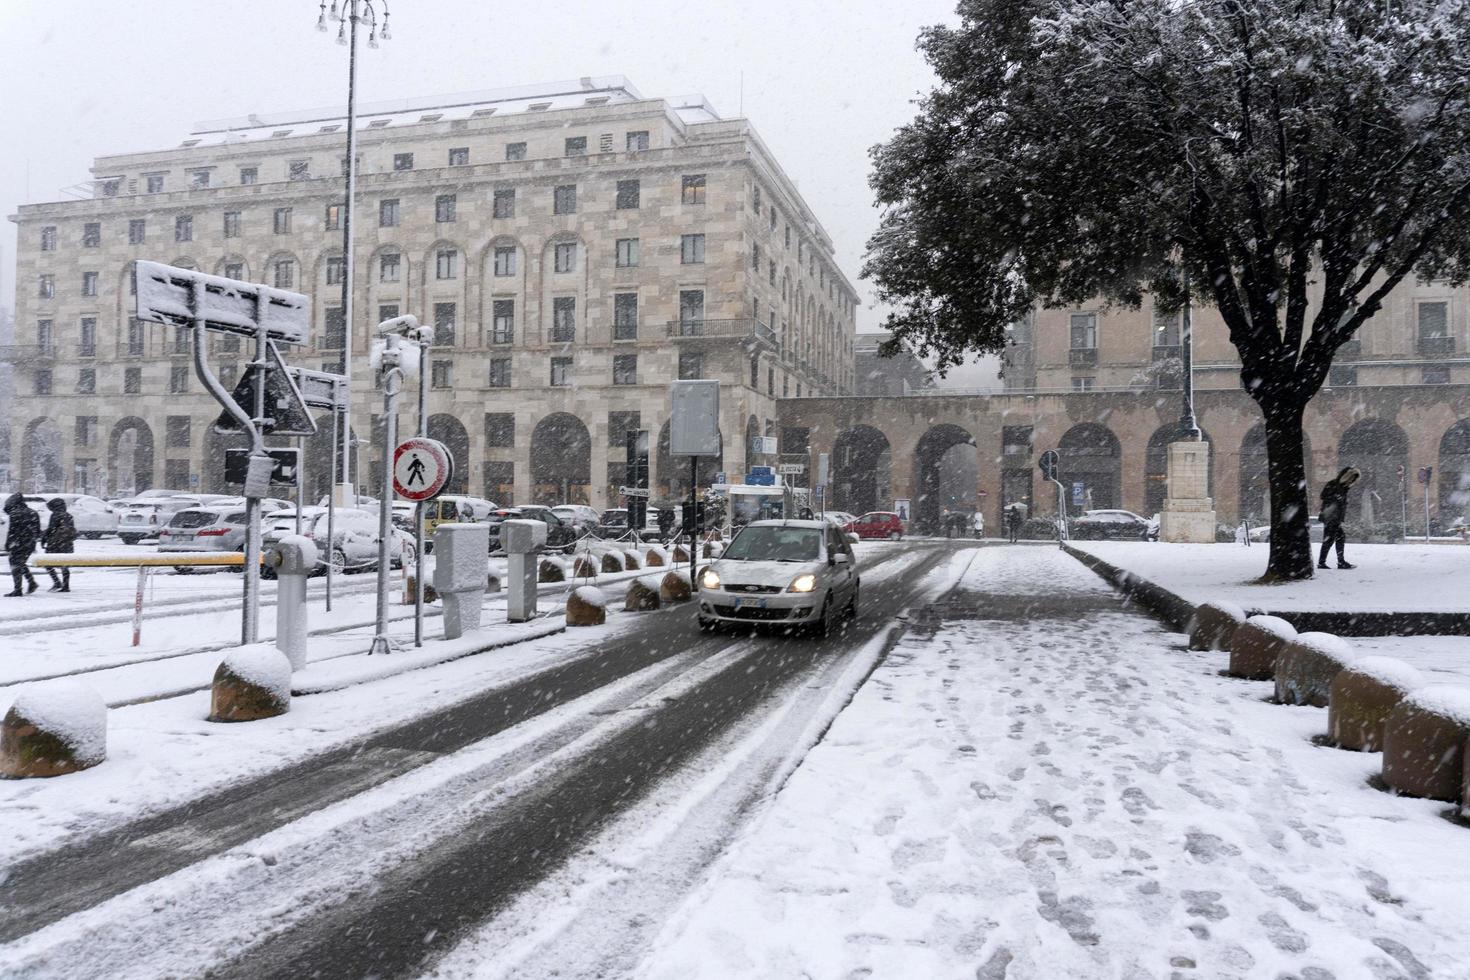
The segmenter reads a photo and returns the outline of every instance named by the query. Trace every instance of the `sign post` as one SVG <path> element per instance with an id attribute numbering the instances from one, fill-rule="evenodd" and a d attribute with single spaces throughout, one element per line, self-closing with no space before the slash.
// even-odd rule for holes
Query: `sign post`
<path id="1" fill-rule="evenodd" d="M 415 645 L 422 646 L 422 624 L 424 591 L 422 542 L 424 502 L 440 495 L 453 477 L 453 459 L 444 443 L 422 436 L 416 436 L 399 444 L 393 453 L 392 470 L 392 493 L 415 503 L 416 532 Z M 391 496 L 379 505 L 386 511 L 391 511 Z M 380 542 L 380 563 L 387 546 Z"/>
<path id="2" fill-rule="evenodd" d="M 296 367 L 286 369 L 304 404 L 309 407 L 329 410 L 331 414 L 331 471 L 329 475 L 329 491 L 327 497 L 327 542 L 335 542 L 335 508 L 336 494 L 331 491 L 331 477 L 334 473 L 339 447 L 339 430 L 348 402 L 349 392 L 347 376 Z M 325 564 L 325 610 L 331 612 L 334 573 L 332 563 L 329 559 Z M 298 511 L 297 524 L 299 533 L 304 495 L 305 480 L 298 485 Z"/>
<path id="3" fill-rule="evenodd" d="M 1038 466 L 1044 478 L 1055 485 L 1057 489 L 1058 511 L 1058 534 L 1059 542 L 1064 542 L 1068 539 L 1066 493 L 1065 488 L 1060 479 L 1058 472 L 1060 460 L 1059 453 L 1055 450 L 1047 450 L 1041 454 L 1038 460 Z"/>
<path id="4" fill-rule="evenodd" d="M 1426 543 L 1430 541 L 1430 485 L 1433 472 L 1433 466 L 1420 467 L 1418 474 L 1418 480 L 1424 487 L 1425 539 Z"/>
<path id="5" fill-rule="evenodd" d="M 387 634 L 388 611 L 389 545 L 391 538 L 391 510 L 395 484 L 398 441 L 395 404 L 407 377 L 403 366 L 401 345 L 418 327 L 417 318 L 411 315 L 404 315 L 379 323 L 374 352 L 384 392 L 384 422 L 383 467 L 379 505 L 379 528 L 375 635 L 369 650 L 370 654 L 388 653 L 392 649 Z M 410 474 L 405 466 L 405 476 L 419 476 L 408 489 L 412 492 L 419 492 L 424 473 Z M 345 431 L 344 443 L 350 438 L 350 431 Z"/>
<path id="6" fill-rule="evenodd" d="M 628 526 L 635 542 L 639 541 L 646 525 L 649 496 L 649 430 L 637 430 L 626 432 L 626 476 L 628 485 L 620 488 L 628 514 Z"/>
<path id="7" fill-rule="evenodd" d="M 719 426 L 719 382 L 715 380 L 684 380 L 671 382 L 670 456 L 687 455 L 691 461 L 691 480 L 688 515 L 697 516 L 697 464 L 699 456 L 719 456 L 722 450 Z M 697 557 L 697 519 L 689 522 L 690 556 L 690 581 L 692 590 L 699 588 L 695 580 Z"/>

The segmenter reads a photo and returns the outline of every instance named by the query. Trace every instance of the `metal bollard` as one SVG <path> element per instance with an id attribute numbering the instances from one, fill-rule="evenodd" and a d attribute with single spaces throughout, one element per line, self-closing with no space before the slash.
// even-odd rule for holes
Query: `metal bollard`
<path id="1" fill-rule="evenodd" d="M 517 519 L 504 521 L 501 525 L 501 547 L 507 552 L 509 588 L 508 601 L 508 622 L 522 622 L 533 619 L 537 612 L 537 553 L 546 543 L 547 524 L 539 521 Z"/>
<path id="2" fill-rule="evenodd" d="M 311 540 L 303 536 L 289 535 L 270 545 L 264 556 L 265 564 L 274 570 L 277 578 L 277 611 L 276 648 L 286 655 L 294 672 L 305 668 L 308 630 L 307 579 L 317 562 L 317 548 Z"/>
<path id="3" fill-rule="evenodd" d="M 433 584 L 440 597 L 443 610 L 444 639 L 455 639 L 479 627 L 488 571 L 489 525 L 469 523 L 447 523 L 438 525 L 434 532 L 434 566 Z"/>

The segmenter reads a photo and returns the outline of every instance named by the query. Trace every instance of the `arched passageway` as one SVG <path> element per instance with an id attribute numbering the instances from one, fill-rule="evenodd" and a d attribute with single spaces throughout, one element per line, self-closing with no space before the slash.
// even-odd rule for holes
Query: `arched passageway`
<path id="1" fill-rule="evenodd" d="M 108 462 L 109 485 L 112 492 L 118 496 L 128 496 L 153 488 L 154 438 L 148 423 L 139 417 L 125 417 L 114 424 L 109 437 Z"/>
<path id="2" fill-rule="evenodd" d="M 1470 516 L 1470 418 L 1457 422 L 1447 430 L 1440 443 L 1438 457 L 1439 519 L 1441 527 L 1446 527 L 1453 522 Z"/>
<path id="3" fill-rule="evenodd" d="M 581 419 L 567 413 L 555 413 L 541 419 L 533 430 L 530 448 L 531 484 L 532 502 L 550 506 L 566 503 L 587 504 L 591 503 L 591 438 Z"/>
<path id="4" fill-rule="evenodd" d="M 1269 475 L 1267 447 L 1264 423 L 1258 423 L 1248 431 L 1243 438 L 1239 452 L 1239 493 L 1238 516 L 1255 524 L 1269 523 L 1271 517 Z M 1310 479 L 1312 472 L 1312 450 L 1309 436 L 1304 432 L 1302 436 L 1302 449 L 1305 469 Z"/>
<path id="5" fill-rule="evenodd" d="M 468 494 L 470 468 L 469 436 L 463 424 L 455 416 L 441 413 L 430 416 L 427 423 L 427 437 L 443 442 L 454 462 L 453 473 L 443 492 L 455 494 Z M 583 428 L 584 437 L 587 431 Z"/>
<path id="6" fill-rule="evenodd" d="M 1118 439 L 1106 426 L 1096 423 L 1081 423 L 1067 430 L 1058 443 L 1059 462 L 1059 478 L 1064 485 L 1070 514 L 1093 509 L 1112 509 L 1120 506 L 1121 469 L 1121 451 Z"/>
<path id="7" fill-rule="evenodd" d="M 1406 468 L 1408 461 L 1408 440 L 1402 429 L 1390 422 L 1375 418 L 1361 420 L 1349 428 L 1339 440 L 1338 467 L 1356 467 L 1363 474 L 1353 488 L 1348 503 L 1348 519 L 1367 525 L 1391 524 L 1396 528 L 1400 527 L 1406 480 L 1400 476 L 1401 468 Z M 1318 502 L 1313 499 L 1314 511 Z"/>
<path id="8" fill-rule="evenodd" d="M 859 425 L 843 431 L 836 440 L 830 462 L 832 489 L 828 508 L 859 515 L 891 506 L 891 452 L 889 442 L 882 432 L 871 426 Z"/>
<path id="9" fill-rule="evenodd" d="M 967 513 L 973 511 L 979 470 L 976 444 L 973 436 L 966 430 L 951 423 L 931 426 L 920 438 L 914 450 L 915 497 L 913 503 L 913 518 L 920 529 L 932 533 L 942 530 L 939 526 L 941 514 L 946 510 Z"/>

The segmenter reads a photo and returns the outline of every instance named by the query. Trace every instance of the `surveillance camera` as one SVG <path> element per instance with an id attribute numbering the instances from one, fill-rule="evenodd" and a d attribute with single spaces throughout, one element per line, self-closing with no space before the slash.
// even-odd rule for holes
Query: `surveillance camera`
<path id="1" fill-rule="evenodd" d="M 406 335 L 420 327 L 416 317 L 411 314 L 405 314 L 382 322 L 378 325 L 376 333 L 380 336 L 386 336 L 392 334 Z"/>

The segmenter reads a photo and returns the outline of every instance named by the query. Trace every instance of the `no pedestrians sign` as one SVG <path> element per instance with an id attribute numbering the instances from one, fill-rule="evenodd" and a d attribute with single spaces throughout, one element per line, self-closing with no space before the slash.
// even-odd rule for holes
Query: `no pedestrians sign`
<path id="1" fill-rule="evenodd" d="M 419 437 L 414 437 L 399 444 L 395 449 L 393 461 L 393 490 L 401 498 L 417 502 L 433 498 L 442 493 L 453 476 L 453 460 L 446 446 L 437 440 Z"/>

